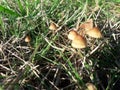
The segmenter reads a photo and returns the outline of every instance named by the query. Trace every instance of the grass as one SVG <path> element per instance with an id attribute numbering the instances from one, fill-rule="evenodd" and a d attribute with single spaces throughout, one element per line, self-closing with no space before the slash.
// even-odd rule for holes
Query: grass
<path id="1" fill-rule="evenodd" d="M 120 67 L 119 63 L 120 63 L 119 57 L 120 47 L 120 25 L 119 0 L 113 0 L 109 1 L 103 0 L 25 0 L 27 1 L 21 0 L 1 0 L 0 3 L 0 64 L 0 90 L 44 90 L 87 90 L 86 83 L 91 83 L 99 90 L 118 90 L 120 86 Z M 87 48 L 79 50 L 71 47 L 71 41 L 67 37 L 69 29 L 75 27 L 80 24 L 91 18 L 94 20 L 94 24 L 98 26 L 105 38 L 99 39 L 93 39 L 86 36 L 88 45 Z M 51 20 L 58 24 L 60 28 L 55 32 L 49 30 L 49 26 Z M 24 40 L 28 34 L 31 38 L 30 43 L 26 43 Z"/>

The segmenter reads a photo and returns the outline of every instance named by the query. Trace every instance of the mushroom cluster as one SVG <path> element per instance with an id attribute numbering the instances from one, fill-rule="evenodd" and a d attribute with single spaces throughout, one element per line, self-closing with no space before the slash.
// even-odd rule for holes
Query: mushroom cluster
<path id="1" fill-rule="evenodd" d="M 91 19 L 89 20 L 88 20 L 84 23 L 79 26 L 79 30 L 80 29 L 84 30 L 84 34 L 85 34 L 91 37 L 96 38 L 102 38 L 102 33 L 101 33 L 99 28 L 98 27 L 94 27 L 93 24 L 93 20 Z"/>
<path id="2" fill-rule="evenodd" d="M 71 44 L 73 48 L 81 48 L 79 49 L 84 48 L 87 46 L 87 42 L 84 36 L 84 35 L 88 35 L 89 37 L 96 38 L 102 38 L 102 33 L 101 33 L 99 28 L 97 27 L 93 27 L 93 20 L 91 19 L 89 20 L 88 20 L 80 25 L 79 28 L 80 30 L 81 28 L 81 32 L 79 33 L 78 34 L 77 30 L 73 29 L 70 30 L 68 35 L 68 39 L 72 40 L 72 43 Z"/>
<path id="3" fill-rule="evenodd" d="M 74 29 L 70 29 L 68 36 L 68 39 L 72 40 L 71 46 L 74 48 L 80 48 L 80 49 L 88 47 L 87 46 L 87 41 L 85 37 L 84 36 L 86 35 L 93 38 L 102 38 L 102 33 L 101 33 L 99 28 L 98 27 L 94 27 L 93 22 L 93 21 L 94 20 L 90 19 L 85 22 L 79 25 L 78 29 L 81 30 L 79 34 L 76 29 L 72 28 Z M 50 30 L 55 31 L 60 27 L 54 22 L 52 20 L 49 27 Z"/>
<path id="4" fill-rule="evenodd" d="M 71 41 L 72 39 L 72 45 L 71 43 L 72 47 L 77 48 L 85 48 L 87 45 L 86 40 L 83 36 L 79 34 L 73 29 L 71 30 L 70 31 L 68 35 L 68 37 Z"/>

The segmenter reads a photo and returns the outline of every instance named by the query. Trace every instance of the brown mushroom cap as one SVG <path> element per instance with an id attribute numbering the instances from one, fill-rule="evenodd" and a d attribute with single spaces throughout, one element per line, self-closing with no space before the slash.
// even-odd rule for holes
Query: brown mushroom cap
<path id="1" fill-rule="evenodd" d="M 25 38 L 25 42 L 27 42 L 27 43 L 31 41 L 31 37 L 30 36 L 26 36 Z"/>
<path id="2" fill-rule="evenodd" d="M 85 33 L 89 36 L 95 38 L 102 38 L 102 33 L 100 31 L 98 27 L 95 27 L 89 30 L 86 30 Z"/>
<path id="3" fill-rule="evenodd" d="M 82 29 L 89 30 L 93 28 L 93 21 L 94 20 L 90 19 L 80 25 L 79 28 Z"/>
<path id="4" fill-rule="evenodd" d="M 57 30 L 58 26 L 58 25 L 53 22 L 51 22 L 49 28 L 49 29 L 55 31 L 53 30 Z"/>
<path id="5" fill-rule="evenodd" d="M 70 30 L 68 35 L 68 39 L 73 40 L 74 40 L 74 39 L 78 34 L 75 30 L 71 29 L 73 30 Z"/>
<path id="6" fill-rule="evenodd" d="M 81 35 L 77 35 L 72 42 L 72 44 L 71 44 L 73 48 L 81 48 L 79 49 L 84 48 L 88 45 L 87 44 L 86 39 L 82 36 Z"/>

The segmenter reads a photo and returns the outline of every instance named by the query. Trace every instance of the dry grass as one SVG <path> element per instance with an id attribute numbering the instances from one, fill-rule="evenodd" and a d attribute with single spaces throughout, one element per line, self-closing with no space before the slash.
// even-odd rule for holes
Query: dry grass
<path id="1" fill-rule="evenodd" d="M 36 0 L 16 1 L 12 0 L 9 2 L 8 0 L 4 0 L 0 2 L 0 9 L 1 13 L 0 18 L 0 89 L 4 90 L 27 90 L 25 89 L 33 90 L 86 90 L 87 86 L 85 85 L 88 83 L 92 83 L 99 90 L 118 90 L 119 86 L 120 78 L 120 67 L 119 63 L 120 63 L 119 57 L 120 47 L 120 20 L 119 5 L 115 2 L 96 0 L 91 2 L 86 0 L 86 2 L 81 0 L 76 1 L 70 0 L 54 0 L 56 1 L 48 0 Z M 95 39 L 91 38 L 86 35 L 85 37 L 87 40 L 87 48 L 83 49 L 76 49 L 71 46 L 71 42 L 67 37 L 69 29 L 78 27 L 82 23 L 86 21 L 86 20 L 91 18 L 94 20 L 94 25 L 99 27 L 104 37 L 101 39 Z M 55 31 L 49 30 L 49 25 L 51 20 L 58 24 L 59 28 Z M 28 43 L 24 41 L 27 35 L 31 36 L 31 41 Z"/>

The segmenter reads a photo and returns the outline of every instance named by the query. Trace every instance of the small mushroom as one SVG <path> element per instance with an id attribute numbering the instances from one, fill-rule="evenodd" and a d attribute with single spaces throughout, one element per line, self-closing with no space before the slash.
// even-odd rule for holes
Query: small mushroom
<path id="1" fill-rule="evenodd" d="M 94 84 L 90 83 L 87 83 L 86 85 L 88 90 L 97 90 Z"/>
<path id="2" fill-rule="evenodd" d="M 52 22 L 51 21 L 49 28 L 49 29 L 54 31 L 57 30 L 58 26 L 56 23 Z"/>
<path id="3" fill-rule="evenodd" d="M 71 30 L 70 30 L 68 35 L 68 39 L 73 40 L 74 40 L 74 38 L 79 34 L 73 29 Z"/>
<path id="4" fill-rule="evenodd" d="M 94 20 L 90 19 L 80 25 L 79 28 L 82 29 L 89 30 L 93 28 L 93 21 Z"/>
<path id="5" fill-rule="evenodd" d="M 31 41 L 31 37 L 27 35 L 25 38 L 25 42 L 29 43 Z"/>
<path id="6" fill-rule="evenodd" d="M 80 48 L 81 49 L 86 47 L 87 45 L 86 39 L 81 35 L 77 35 L 72 42 L 72 44 L 71 44 L 73 48 Z"/>
<path id="7" fill-rule="evenodd" d="M 99 29 L 98 27 L 95 27 L 89 30 L 86 30 L 85 33 L 86 34 L 91 37 L 96 38 L 102 38 L 102 34 Z"/>

